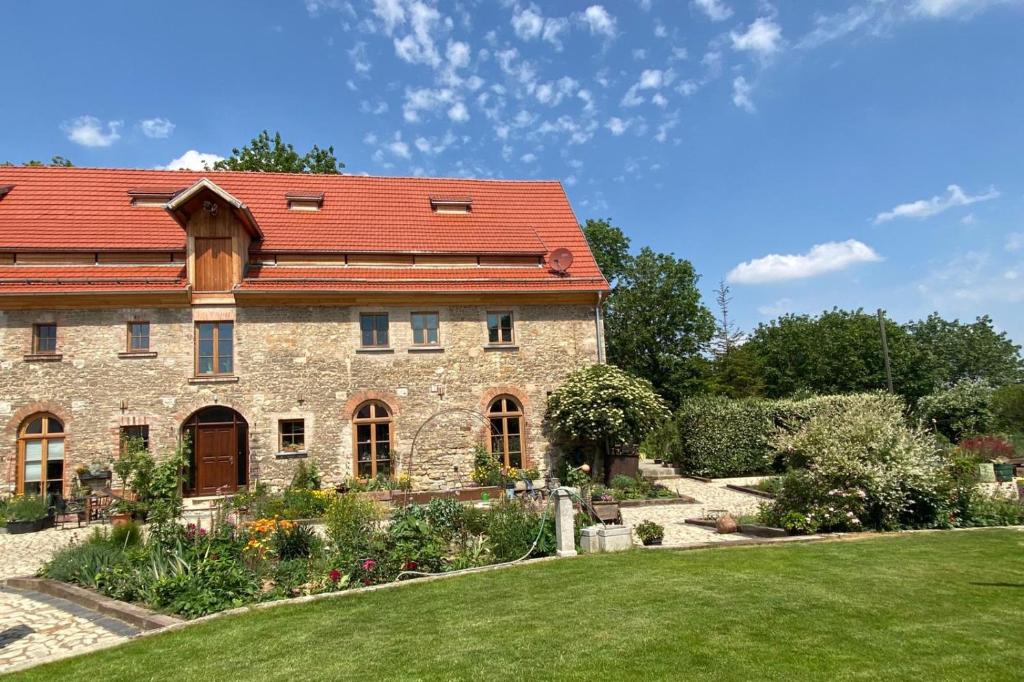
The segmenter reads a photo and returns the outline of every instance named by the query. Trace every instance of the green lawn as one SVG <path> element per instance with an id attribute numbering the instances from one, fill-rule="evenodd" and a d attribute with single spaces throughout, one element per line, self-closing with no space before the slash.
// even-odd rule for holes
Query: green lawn
<path id="1" fill-rule="evenodd" d="M 850 679 L 1020 679 L 1024 672 L 1024 531 L 996 530 L 927 533 L 840 542 L 725 548 L 690 552 L 640 551 L 551 562 L 227 618 L 29 671 L 13 679 L 63 680 L 384 679 Z"/>

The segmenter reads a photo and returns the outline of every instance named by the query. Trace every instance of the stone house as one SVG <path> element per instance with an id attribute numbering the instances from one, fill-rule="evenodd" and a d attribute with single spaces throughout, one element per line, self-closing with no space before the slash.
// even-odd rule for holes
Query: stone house
<path id="1" fill-rule="evenodd" d="M 547 470 L 558 454 L 543 421 L 546 397 L 572 369 L 604 360 L 600 301 L 607 288 L 559 182 L 366 177 L 259 173 L 57 168 L 0 168 L 0 482 L 8 492 L 67 491 L 77 466 L 117 458 L 123 437 L 139 437 L 158 457 L 188 433 L 192 459 L 186 493 L 197 496 L 229 492 L 256 481 L 284 486 L 300 460 L 315 462 L 327 483 L 405 473 L 420 490 L 470 484 L 473 447 L 485 445 L 507 466 Z"/>

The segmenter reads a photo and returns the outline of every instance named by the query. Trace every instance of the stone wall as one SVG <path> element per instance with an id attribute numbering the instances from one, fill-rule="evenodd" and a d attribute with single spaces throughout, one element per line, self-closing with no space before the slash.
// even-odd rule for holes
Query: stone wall
<path id="1" fill-rule="evenodd" d="M 516 396 L 525 408 L 527 463 L 543 471 L 553 463 L 554 452 L 542 420 L 547 397 L 568 372 L 598 359 L 593 306 L 581 305 L 499 306 L 514 311 L 517 349 L 488 349 L 484 306 L 346 307 L 276 307 L 124 309 L 0 312 L 0 481 L 14 487 L 17 432 L 25 417 L 38 411 L 51 411 L 66 421 L 66 481 L 77 465 L 116 456 L 121 425 L 148 424 L 152 450 L 159 455 L 173 449 L 183 421 L 200 408 L 219 404 L 235 408 L 249 424 L 252 477 L 279 487 L 289 481 L 299 460 L 278 458 L 278 420 L 286 418 L 305 418 L 308 458 L 318 464 L 327 483 L 338 483 L 353 474 L 353 410 L 366 399 L 382 399 L 393 411 L 395 449 L 417 488 L 437 488 L 470 481 L 472 445 L 484 442 L 485 420 L 471 413 L 482 413 L 492 397 L 506 393 Z M 235 383 L 196 383 L 194 379 L 194 323 L 198 319 L 235 319 Z M 359 351 L 359 312 L 388 311 L 392 351 L 368 353 Z M 439 310 L 442 351 L 412 351 L 411 311 Z M 34 322 L 57 322 L 59 362 L 26 361 Z M 126 323 L 131 319 L 151 322 L 151 347 L 157 357 L 124 359 Z M 410 445 L 422 425 L 415 456 L 410 467 Z"/>

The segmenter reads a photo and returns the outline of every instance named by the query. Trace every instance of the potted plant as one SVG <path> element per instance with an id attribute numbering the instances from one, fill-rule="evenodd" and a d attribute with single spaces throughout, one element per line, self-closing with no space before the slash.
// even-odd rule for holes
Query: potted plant
<path id="1" fill-rule="evenodd" d="M 95 461 L 89 464 L 78 467 L 77 472 L 80 483 L 91 492 L 96 492 L 109 488 L 112 476 L 111 468 L 109 462 Z"/>
<path id="2" fill-rule="evenodd" d="M 634 529 L 644 546 L 658 546 L 662 545 L 664 533 L 664 527 L 658 523 L 648 520 L 644 520 Z"/>
<path id="3" fill-rule="evenodd" d="M 43 529 L 49 516 L 49 507 L 44 497 L 39 495 L 23 495 L 12 498 L 6 505 L 6 529 L 9 534 L 19 534 L 39 531 Z"/>

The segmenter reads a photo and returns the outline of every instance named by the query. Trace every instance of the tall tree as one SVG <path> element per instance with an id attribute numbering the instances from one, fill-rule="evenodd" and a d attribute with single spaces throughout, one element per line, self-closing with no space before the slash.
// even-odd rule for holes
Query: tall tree
<path id="1" fill-rule="evenodd" d="M 984 379 L 994 386 L 1024 381 L 1024 362 L 1020 354 L 1021 347 L 1013 343 L 1005 332 L 997 332 L 990 317 L 986 316 L 978 317 L 974 323 L 963 323 L 955 319 L 949 322 L 933 312 L 927 319 L 909 323 L 906 328 L 913 339 L 928 355 L 933 378 L 937 384 L 948 385 L 964 379 Z"/>
<path id="2" fill-rule="evenodd" d="M 58 155 L 51 157 L 49 165 L 40 160 L 29 160 L 21 164 L 26 167 L 43 167 L 47 166 L 52 167 L 73 167 L 73 163 L 65 157 Z M 17 165 L 8 161 L 6 162 L 0 163 L 0 166 L 11 167 Z"/>
<path id="3" fill-rule="evenodd" d="M 611 224 L 611 219 L 587 219 L 582 228 L 599 267 L 607 280 L 612 283 L 619 279 L 625 271 L 631 257 L 629 253 L 630 239 L 624 235 L 621 229 Z"/>
<path id="4" fill-rule="evenodd" d="M 710 345 L 713 355 L 717 358 L 721 358 L 744 341 L 745 335 L 729 318 L 729 306 L 732 300 L 729 286 L 722 280 L 715 292 L 718 309 L 715 332 Z"/>
<path id="5" fill-rule="evenodd" d="M 886 388 L 885 367 L 878 318 L 861 310 L 851 311 L 833 309 L 818 316 L 788 315 L 759 326 L 744 347 L 756 354 L 763 369 L 766 396 L 785 397 L 807 392 L 822 394 L 878 390 Z M 926 353 L 918 346 L 904 328 L 887 318 L 885 322 L 892 364 L 895 391 L 913 401 L 934 389 L 935 383 Z"/>
<path id="6" fill-rule="evenodd" d="M 702 303 L 697 284 L 699 278 L 690 262 L 644 247 L 635 258 L 628 259 L 620 276 L 615 290 L 608 300 L 607 319 L 609 360 L 624 369 L 649 380 L 662 395 L 674 405 L 683 396 L 698 390 L 707 362 L 701 355 L 714 333 L 715 324 L 713 315 Z"/>
<path id="7" fill-rule="evenodd" d="M 333 146 L 323 149 L 315 145 L 305 155 L 300 155 L 291 144 L 283 142 L 280 133 L 276 132 L 272 141 L 268 132 L 264 130 L 247 145 L 241 148 L 233 148 L 231 156 L 215 163 L 212 169 L 219 170 L 324 174 L 338 174 L 345 165 L 336 159 Z"/>

